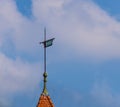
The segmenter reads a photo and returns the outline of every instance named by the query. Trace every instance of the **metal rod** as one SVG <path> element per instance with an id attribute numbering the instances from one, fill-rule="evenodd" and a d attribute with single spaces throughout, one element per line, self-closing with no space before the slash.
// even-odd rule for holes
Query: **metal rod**
<path id="1" fill-rule="evenodd" d="M 46 28 L 44 28 L 44 72 L 46 72 Z"/>

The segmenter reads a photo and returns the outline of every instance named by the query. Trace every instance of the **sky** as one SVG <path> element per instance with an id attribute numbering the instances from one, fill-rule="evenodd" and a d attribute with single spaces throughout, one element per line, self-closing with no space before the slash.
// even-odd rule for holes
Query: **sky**
<path id="1" fill-rule="evenodd" d="M 44 71 L 43 68 L 43 46 L 40 45 L 39 42 L 43 41 L 44 31 L 45 26 L 47 30 L 47 38 L 55 38 L 53 45 L 47 49 L 47 67 L 48 77 L 47 88 L 50 96 L 55 106 L 56 107 L 120 107 L 120 83 L 119 85 L 120 77 L 120 32 L 120 1 L 118 0 L 0 0 L 0 107 L 34 107 L 37 105 L 43 86 L 43 79 L 42 75 Z"/>

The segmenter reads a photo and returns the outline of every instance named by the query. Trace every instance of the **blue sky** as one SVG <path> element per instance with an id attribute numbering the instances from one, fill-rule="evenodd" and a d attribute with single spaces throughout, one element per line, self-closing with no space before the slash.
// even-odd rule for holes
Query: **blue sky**
<path id="1" fill-rule="evenodd" d="M 50 0 L 52 1 L 44 0 L 1 0 L 0 3 L 0 87 L 0 107 L 24 107 L 28 106 L 31 107 L 35 107 L 38 101 L 40 94 L 42 90 L 43 56 L 43 47 L 39 45 L 39 42 L 43 40 L 43 30 L 46 25 L 47 31 L 47 38 L 55 37 L 54 46 L 47 48 L 47 62 L 48 82 L 48 90 L 51 97 L 56 107 L 100 107 L 120 107 L 120 87 L 119 83 L 120 67 L 120 20 L 120 14 L 119 10 L 120 0 L 77 0 Z"/>

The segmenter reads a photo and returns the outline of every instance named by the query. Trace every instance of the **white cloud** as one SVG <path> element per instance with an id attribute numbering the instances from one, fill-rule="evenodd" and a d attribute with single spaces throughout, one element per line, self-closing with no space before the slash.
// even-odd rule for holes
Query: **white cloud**
<path id="1" fill-rule="evenodd" d="M 41 72 L 40 63 L 37 62 L 31 63 L 27 61 L 25 61 L 25 59 L 21 57 L 20 58 L 18 53 L 20 52 L 22 53 L 26 52 L 28 54 L 37 54 L 34 52 L 36 52 L 38 47 L 37 47 L 39 40 L 38 38 L 41 38 L 36 34 L 40 34 L 37 32 L 41 32 L 39 30 L 40 27 L 35 23 L 22 16 L 22 14 L 18 12 L 15 1 L 13 0 L 0 0 L 0 87 L 0 106 L 4 107 L 11 106 L 8 104 L 10 104 L 12 99 L 16 93 L 29 93 L 33 91 L 38 85 L 41 79 Z M 11 45 L 11 44 L 8 43 L 12 43 L 12 45 L 11 47 L 15 48 L 15 52 L 14 54 L 11 50 L 9 53 L 9 54 L 13 54 L 17 56 L 16 57 L 14 60 L 12 58 L 8 57 L 1 52 L 2 48 L 6 48 L 5 46 Z M 10 98 L 11 100 L 7 100 Z"/>
<path id="2" fill-rule="evenodd" d="M 120 23 L 110 16 L 109 15 L 108 13 L 103 10 L 98 6 L 92 2 L 90 1 L 82 1 L 84 0 L 78 1 L 74 1 L 68 2 L 62 1 L 60 2 L 56 0 L 52 1 L 48 1 L 36 0 L 37 1 L 33 1 L 33 12 L 38 21 L 47 25 L 51 32 L 55 32 L 56 38 L 59 39 L 58 41 L 62 47 L 62 50 L 67 51 L 72 50 L 70 51 L 76 53 L 80 56 L 83 56 L 88 58 L 93 57 L 91 58 L 103 59 L 116 58 L 120 58 L 120 48 L 119 50 L 120 44 Z M 57 3 L 56 4 L 56 5 L 53 4 Z"/>
<path id="3" fill-rule="evenodd" d="M 19 93 L 23 92 L 21 93 L 28 93 L 33 91 L 37 88 L 41 78 L 41 69 L 37 63 L 32 64 L 31 62 L 31 64 L 27 62 L 21 60 L 17 58 L 16 60 L 13 60 L 0 53 L 0 87 L 1 85 L 0 92 L 0 100 L 1 102 L 5 100 L 11 96 L 13 96 L 13 94 Z"/>
<path id="4" fill-rule="evenodd" d="M 36 0 L 34 1 L 33 2 L 33 13 L 37 16 L 38 20 L 41 20 L 41 18 L 45 18 L 46 20 L 47 16 L 49 21 L 49 18 L 52 18 L 48 16 L 52 16 L 52 14 L 54 18 L 54 15 L 61 15 L 64 4 L 68 3 L 70 0 L 53 0 L 49 1 L 45 0 Z"/>
<path id="5" fill-rule="evenodd" d="M 50 2 L 46 0 L 34 0 L 33 3 L 33 15 L 34 19 L 30 20 L 25 17 L 20 13 L 18 11 L 14 1 L 12 0 L 1 0 L 0 13 L 0 24 L 1 22 L 0 29 L 0 46 L 4 46 L 4 44 L 6 44 L 8 40 L 12 41 L 13 45 L 18 52 L 26 52 L 32 54 L 36 54 L 37 51 L 38 53 L 38 43 L 42 37 L 43 34 L 41 33 L 43 25 L 47 26 L 50 33 L 52 32 L 56 37 L 56 45 L 58 46 L 57 53 L 60 56 L 64 56 L 64 54 L 69 57 L 68 54 L 69 53 L 79 56 L 80 56 L 93 59 L 101 59 L 120 58 L 120 48 L 119 50 L 120 42 L 120 37 L 119 39 L 120 31 L 120 23 L 113 18 L 107 13 L 95 4 L 92 2 L 88 0 L 84 1 L 82 0 L 78 1 L 68 0 L 67 1 L 63 0 L 51 0 L 51 2 Z"/>
<path id="6" fill-rule="evenodd" d="M 0 45 L 1 47 L 5 45 L 8 41 L 11 41 L 13 44 L 16 50 L 16 51 L 21 52 L 21 51 L 24 52 L 35 54 L 35 53 L 37 50 L 37 46 L 41 37 L 42 36 L 38 36 L 42 33 L 39 32 L 41 31 L 40 28 L 41 28 L 40 25 L 36 24 L 32 19 L 32 21 L 23 16 L 19 11 L 18 13 L 17 7 L 14 0 L 1 0 L 0 7 L 0 40 L 1 44 Z"/>

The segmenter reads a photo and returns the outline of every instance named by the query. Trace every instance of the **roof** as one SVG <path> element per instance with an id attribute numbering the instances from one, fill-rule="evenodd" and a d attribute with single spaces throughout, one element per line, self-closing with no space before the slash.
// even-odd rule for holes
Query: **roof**
<path id="1" fill-rule="evenodd" d="M 54 106 L 50 98 L 50 96 L 48 96 L 41 94 L 37 107 L 54 107 Z"/>

